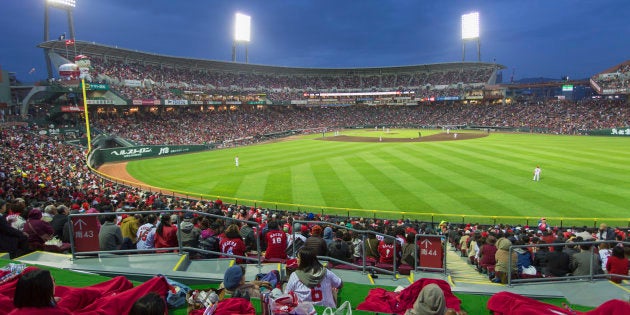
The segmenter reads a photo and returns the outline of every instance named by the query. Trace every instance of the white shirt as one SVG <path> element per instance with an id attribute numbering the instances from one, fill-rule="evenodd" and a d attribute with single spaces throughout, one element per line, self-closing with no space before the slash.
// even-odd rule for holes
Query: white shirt
<path id="1" fill-rule="evenodd" d="M 154 248 L 155 238 L 156 226 L 150 223 L 146 223 L 138 228 L 137 235 L 137 243 L 136 245 L 137 249 L 150 249 Z"/>
<path id="2" fill-rule="evenodd" d="M 326 274 L 318 286 L 311 289 L 302 283 L 299 279 L 296 272 L 292 273 L 286 286 L 285 291 L 287 293 L 291 291 L 295 292 L 300 302 L 301 301 L 310 301 L 317 305 L 332 307 L 336 307 L 332 293 L 332 288 L 338 288 L 342 285 L 342 280 L 330 270 L 326 270 Z"/>

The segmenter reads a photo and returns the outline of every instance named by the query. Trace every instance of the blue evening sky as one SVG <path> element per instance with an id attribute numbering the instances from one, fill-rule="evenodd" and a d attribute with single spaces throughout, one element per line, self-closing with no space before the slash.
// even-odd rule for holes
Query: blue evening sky
<path id="1" fill-rule="evenodd" d="M 515 72 L 514 78 L 542 77 L 559 78 L 565 74 L 573 78 L 585 78 L 624 61 L 630 59 L 630 1 L 626 0 L 485 0 L 458 0 L 436 1 L 414 0 L 235 0 L 229 1 L 201 0 L 76 0 L 77 6 L 74 12 L 74 21 L 77 39 L 142 51 L 175 56 L 231 61 L 234 15 L 238 11 L 252 16 L 252 40 L 249 45 L 249 62 L 256 64 L 305 67 L 366 67 L 393 66 L 462 61 L 461 15 L 474 11 L 480 12 L 481 60 L 488 62 L 495 61 L 508 67 L 504 72 L 504 82 Z M 29 82 L 46 77 L 43 51 L 35 47 L 43 40 L 44 0 L 6 0 L 0 2 L 0 67 L 16 73 L 20 80 Z M 51 9 L 50 36 L 53 40 L 68 30 L 65 12 Z M 476 45 L 468 42 L 466 61 L 477 61 Z M 239 48 L 239 60 L 244 60 L 243 49 Z"/>

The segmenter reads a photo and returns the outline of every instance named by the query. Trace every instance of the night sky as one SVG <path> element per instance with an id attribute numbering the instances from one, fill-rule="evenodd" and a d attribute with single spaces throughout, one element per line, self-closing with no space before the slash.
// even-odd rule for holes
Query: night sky
<path id="1" fill-rule="evenodd" d="M 373 0 L 269 0 L 265 1 L 161 0 L 78 0 L 74 13 L 76 39 L 141 51 L 175 56 L 230 61 L 235 13 L 241 12 L 252 16 L 252 40 L 249 44 L 249 63 L 266 65 L 328 68 L 397 66 L 462 61 L 461 15 L 474 11 L 480 12 L 481 61 L 505 64 L 504 81 L 509 79 L 514 71 L 514 79 L 537 77 L 559 78 L 567 74 L 572 79 L 585 78 L 630 59 L 630 0 L 583 1 L 579 0 L 475 1 Z M 6 0 L 0 2 L 0 27 L 1 31 L 0 66 L 5 70 L 16 72 L 20 81 L 31 82 L 46 77 L 43 51 L 35 46 L 43 40 L 44 0 Z M 50 10 L 50 38 L 55 39 L 64 32 L 69 34 L 65 12 L 60 10 Z M 466 61 L 477 61 L 476 46 L 473 42 L 466 44 Z M 243 49 L 239 48 L 239 61 L 244 60 Z"/>

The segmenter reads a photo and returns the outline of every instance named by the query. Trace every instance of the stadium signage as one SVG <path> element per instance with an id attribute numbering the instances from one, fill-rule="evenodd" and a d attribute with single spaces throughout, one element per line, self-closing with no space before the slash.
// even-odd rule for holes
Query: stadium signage
<path id="1" fill-rule="evenodd" d="M 82 112 L 83 110 L 81 107 L 77 106 L 61 106 L 61 112 Z M 91 100 L 88 100 L 88 104 L 90 104 L 89 101 Z"/>
<path id="2" fill-rule="evenodd" d="M 160 100 L 141 99 L 135 99 L 131 101 L 133 105 L 160 105 Z"/>
<path id="3" fill-rule="evenodd" d="M 220 101 L 209 101 L 208 104 L 211 105 L 220 105 L 223 103 Z"/>
<path id="4" fill-rule="evenodd" d="M 86 84 L 86 90 L 90 90 L 94 91 L 98 90 L 103 91 L 109 90 L 109 85 L 107 84 L 102 84 L 88 83 L 90 84 Z"/>
<path id="5" fill-rule="evenodd" d="M 248 101 L 247 104 L 252 105 L 262 105 L 266 103 L 263 101 Z"/>
<path id="6" fill-rule="evenodd" d="M 460 97 L 458 96 L 441 96 L 436 98 L 434 98 L 438 101 L 455 101 L 460 99 Z"/>
<path id="7" fill-rule="evenodd" d="M 616 128 L 608 129 L 592 130 L 588 132 L 589 135 L 600 136 L 630 136 L 630 128 L 626 127 L 627 128 Z"/>
<path id="8" fill-rule="evenodd" d="M 141 87 L 142 85 L 141 81 L 139 80 L 135 80 L 125 79 L 124 81 L 124 85 L 130 87 Z"/>
<path id="9" fill-rule="evenodd" d="M 131 160 L 145 158 L 149 158 L 170 155 L 200 151 L 205 150 L 212 147 L 205 145 L 180 145 L 168 146 L 150 145 L 152 146 L 128 147 L 129 148 L 99 149 L 95 150 L 93 160 L 96 166 L 104 163 Z"/>
<path id="10" fill-rule="evenodd" d="M 615 128 L 611 129 L 611 135 L 621 135 L 630 136 L 630 128 L 622 129 L 618 129 Z"/>
<path id="11" fill-rule="evenodd" d="M 202 101 L 190 101 L 190 104 L 193 105 L 202 105 L 205 103 Z"/>
<path id="12" fill-rule="evenodd" d="M 230 105 L 239 105 L 242 103 L 239 101 L 226 101 L 225 104 Z"/>
<path id="13" fill-rule="evenodd" d="M 120 156 L 125 158 L 136 157 L 142 156 L 144 154 L 151 153 L 153 150 L 149 147 L 145 147 L 141 148 L 123 149 L 120 150 L 110 152 L 111 155 Z"/>
<path id="14" fill-rule="evenodd" d="M 88 99 L 87 102 L 87 104 L 94 105 L 112 105 L 114 104 L 113 100 L 105 99 Z"/>
<path id="15" fill-rule="evenodd" d="M 188 105 L 188 100 L 164 100 L 165 105 Z"/>

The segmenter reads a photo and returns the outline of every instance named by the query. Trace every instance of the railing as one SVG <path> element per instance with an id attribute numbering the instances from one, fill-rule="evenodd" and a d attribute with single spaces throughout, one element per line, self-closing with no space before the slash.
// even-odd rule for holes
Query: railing
<path id="1" fill-rule="evenodd" d="M 509 249 L 508 262 L 507 283 L 508 287 L 514 284 L 537 282 L 555 282 L 579 280 L 586 281 L 593 281 L 596 279 L 608 278 L 611 274 L 593 274 L 593 266 L 595 259 L 594 246 L 603 243 L 608 243 L 613 245 L 622 244 L 626 246 L 630 245 L 630 242 L 606 241 L 592 241 L 588 242 L 555 243 L 547 244 L 523 245 L 512 245 Z M 591 258 L 589 264 L 589 275 L 569 275 L 557 277 L 530 278 L 524 279 L 512 279 L 512 274 L 511 270 L 512 262 L 512 251 L 517 248 L 546 247 L 565 246 L 568 245 L 573 245 L 577 246 L 584 245 L 591 245 L 589 252 Z M 615 277 L 626 279 L 630 279 L 630 276 L 626 275 L 619 275 L 615 274 Z"/>
<path id="2" fill-rule="evenodd" d="M 205 250 L 200 248 L 187 247 L 182 245 L 181 224 L 182 219 L 177 221 L 178 247 L 143 249 L 117 250 L 109 251 L 85 251 L 77 252 L 75 239 L 74 228 L 72 218 L 77 217 L 96 217 L 106 215 L 118 215 L 123 213 L 108 212 L 104 213 L 77 214 L 70 214 L 68 219 L 71 223 L 69 224 L 70 228 L 70 239 L 72 259 L 77 259 L 79 255 L 82 256 L 88 255 L 89 256 L 104 254 L 144 253 L 148 252 L 165 251 L 177 251 L 181 253 L 188 251 L 198 252 L 206 254 L 211 254 L 246 260 L 256 262 L 259 268 L 261 267 L 261 255 L 260 238 L 256 236 L 256 246 L 257 258 L 245 256 L 236 255 L 214 251 Z M 207 217 L 224 220 L 229 222 L 233 221 L 248 224 L 255 226 L 259 229 L 260 227 L 259 223 L 253 221 L 249 221 L 232 218 L 227 218 L 224 216 L 211 214 L 190 210 L 161 210 L 159 211 L 129 211 L 124 213 L 128 215 L 142 214 L 183 213 L 191 213 Z"/>

